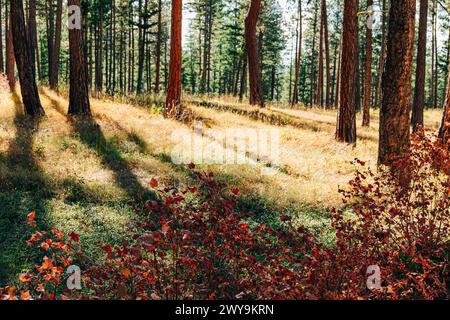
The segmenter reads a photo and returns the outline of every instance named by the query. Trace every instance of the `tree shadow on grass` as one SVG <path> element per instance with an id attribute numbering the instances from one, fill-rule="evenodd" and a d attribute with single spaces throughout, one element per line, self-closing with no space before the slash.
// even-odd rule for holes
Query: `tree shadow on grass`
<path id="1" fill-rule="evenodd" d="M 133 171 L 131 165 L 125 160 L 116 144 L 110 139 L 106 138 L 100 126 L 93 117 L 79 116 L 67 116 L 64 109 L 58 101 L 54 99 L 44 92 L 40 92 L 49 99 L 53 107 L 61 114 L 68 117 L 69 122 L 74 130 L 77 134 L 80 141 L 89 148 L 95 151 L 104 166 L 113 172 L 114 180 L 121 189 L 126 192 L 130 199 L 134 199 L 136 196 L 154 198 L 154 194 L 144 187 L 137 176 Z M 145 141 L 140 141 L 136 142 L 137 136 L 134 135 L 131 139 L 135 142 L 145 146 Z"/>
<path id="2" fill-rule="evenodd" d="M 0 155 L 0 286 L 10 280 L 10 277 L 17 274 L 21 268 L 25 267 L 30 256 L 26 241 L 30 232 L 26 223 L 26 216 L 32 211 L 36 211 L 38 227 L 48 229 L 48 222 L 46 218 L 47 206 L 46 201 L 53 196 L 51 187 L 49 183 L 49 179 L 40 167 L 33 148 L 34 135 L 38 131 L 41 118 L 27 117 L 23 112 L 22 100 L 14 90 L 11 95 L 15 105 L 15 115 L 14 122 L 16 129 L 15 137 L 10 142 L 6 155 Z"/>

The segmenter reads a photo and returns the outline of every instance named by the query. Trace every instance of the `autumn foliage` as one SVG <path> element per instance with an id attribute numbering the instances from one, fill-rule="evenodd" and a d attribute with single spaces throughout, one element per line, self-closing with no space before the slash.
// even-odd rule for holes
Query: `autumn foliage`
<path id="1" fill-rule="evenodd" d="M 313 234 L 301 228 L 292 228 L 289 216 L 280 216 L 280 227 L 276 228 L 257 222 L 254 213 L 243 210 L 239 205 L 239 190 L 231 189 L 216 180 L 212 173 L 194 171 L 199 181 L 198 185 L 180 190 L 159 187 L 157 179 L 150 180 L 150 186 L 158 192 L 157 200 L 134 203 L 135 218 L 130 226 L 128 239 L 119 245 L 100 244 L 104 256 L 93 259 L 84 255 L 76 233 L 65 234 L 59 230 L 35 231 L 27 244 L 38 247 L 42 254 L 42 262 L 29 272 L 20 276 L 17 283 L 0 291 L 2 299 L 321 299 L 448 299 L 449 295 L 450 181 L 450 161 L 447 149 L 441 148 L 438 140 L 421 132 L 414 139 L 411 154 L 394 164 L 394 168 L 380 168 L 376 174 L 362 161 L 355 160 L 356 172 L 354 178 L 341 191 L 345 207 L 331 211 L 331 223 L 336 231 L 336 245 L 327 248 L 317 241 Z M 79 264 L 83 272 L 83 289 L 79 291 L 68 291 L 65 270 L 69 264 Z M 367 268 L 372 264 L 381 268 L 381 290 L 367 289 Z M 411 180 L 410 186 L 400 186 L 395 167 L 408 168 Z M 28 218 L 28 223 L 35 229 L 35 216 L 33 212 Z"/>

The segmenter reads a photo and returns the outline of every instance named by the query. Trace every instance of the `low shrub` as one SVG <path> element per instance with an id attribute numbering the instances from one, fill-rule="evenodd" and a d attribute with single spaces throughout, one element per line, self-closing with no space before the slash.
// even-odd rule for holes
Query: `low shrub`
<path id="1" fill-rule="evenodd" d="M 0 297 L 6 299 L 266 299 L 449 299 L 449 280 L 450 198 L 450 162 L 448 150 L 442 147 L 437 139 L 422 132 L 413 139 L 411 154 L 387 168 L 380 168 L 376 174 L 362 161 L 355 160 L 356 170 L 355 176 L 341 192 L 344 203 L 344 209 L 332 209 L 331 222 L 336 231 L 336 244 L 332 247 L 326 247 L 319 243 L 312 234 L 302 228 L 294 229 L 290 223 L 291 217 L 282 214 L 283 228 L 275 229 L 251 219 L 255 214 L 241 209 L 238 204 L 239 190 L 231 189 L 215 179 L 212 173 L 194 171 L 194 165 L 189 166 L 198 177 L 198 186 L 179 190 L 159 187 L 157 179 L 150 180 L 150 185 L 158 194 L 157 200 L 136 202 L 133 206 L 136 215 L 129 227 L 129 236 L 120 245 L 100 244 L 104 255 L 93 259 L 84 255 L 78 242 L 78 236 L 74 233 L 65 236 L 61 230 L 35 231 L 28 243 L 39 248 L 43 261 L 29 272 L 20 276 L 17 284 L 0 290 Z M 78 263 L 83 271 L 83 291 L 67 290 L 65 269 L 72 263 Z M 379 286 L 369 289 L 367 284 L 371 277 L 367 270 L 381 270 Z M 399 179 L 399 172 L 407 173 L 409 183 L 404 185 L 405 179 Z M 28 223 L 35 227 L 34 214 L 30 214 Z"/>
<path id="2" fill-rule="evenodd" d="M 325 249 L 319 246 L 315 247 L 315 253 L 309 262 L 310 276 L 314 296 L 339 299 L 369 297 L 384 299 L 436 299 L 449 298 L 450 206 L 450 159 L 448 149 L 443 148 L 435 136 L 426 134 L 422 131 L 413 137 L 411 153 L 389 167 L 381 167 L 376 174 L 362 161 L 355 160 L 356 174 L 345 189 L 340 190 L 346 209 L 332 210 L 331 218 L 332 224 L 336 231 L 337 245 L 331 249 Z M 368 292 L 366 284 L 367 270 L 370 265 L 379 267 L 381 274 L 381 289 Z M 405 175 L 409 183 L 405 186 Z"/>

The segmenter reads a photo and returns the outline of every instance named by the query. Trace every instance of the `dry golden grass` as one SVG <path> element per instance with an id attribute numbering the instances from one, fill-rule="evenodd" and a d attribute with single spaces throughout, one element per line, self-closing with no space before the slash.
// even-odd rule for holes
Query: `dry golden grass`
<path id="1" fill-rule="evenodd" d="M 67 117 L 68 100 L 49 89 L 41 88 L 41 100 L 47 115 L 37 123 L 23 116 L 19 94 L 0 93 L 0 225 L 0 257 L 0 269 L 17 268 L 16 258 L 22 247 L 10 248 L 23 236 L 20 225 L 27 213 L 34 210 L 50 225 L 74 229 L 94 245 L 99 239 L 120 237 L 131 213 L 126 202 L 138 192 L 148 192 L 148 181 L 156 175 L 164 185 L 173 186 L 193 183 L 193 178 L 184 166 L 172 163 L 171 154 L 177 142 L 172 137 L 173 131 L 182 130 L 192 131 L 192 126 L 166 119 L 149 109 L 106 99 L 91 99 L 94 118 L 90 121 Z M 281 147 L 280 168 L 274 176 L 260 174 L 264 162 L 255 165 L 229 165 L 217 164 L 199 166 L 213 171 L 221 179 L 241 190 L 242 203 L 257 212 L 268 223 L 275 223 L 279 212 L 291 213 L 295 223 L 315 230 L 326 239 L 331 233 L 326 208 L 341 205 L 337 187 L 345 184 L 352 175 L 353 168 L 350 161 L 357 157 L 374 165 L 377 156 L 378 114 L 373 110 L 371 128 L 361 128 L 358 115 L 358 141 L 356 147 L 336 142 L 334 138 L 336 111 L 317 109 L 289 109 L 275 104 L 262 111 L 231 99 L 219 100 L 210 99 L 210 102 L 227 106 L 227 110 L 219 110 L 212 107 L 200 107 L 194 103 L 186 103 L 203 122 L 206 128 L 222 131 L 229 129 L 279 129 L 281 133 Z M 426 111 L 425 120 L 429 128 L 437 129 L 441 116 L 439 110 Z M 237 109 L 242 115 L 232 110 Z"/>
<path id="2" fill-rule="evenodd" d="M 291 207 L 294 202 L 320 208 L 334 206 L 340 203 L 337 191 L 339 185 L 345 184 L 352 172 L 350 161 L 356 158 L 375 163 L 377 152 L 378 128 L 378 113 L 373 110 L 370 128 L 360 127 L 361 119 L 358 115 L 357 123 L 358 141 L 356 147 L 336 142 L 333 137 L 335 128 L 336 111 L 319 109 L 289 109 L 272 106 L 261 112 L 275 115 L 289 120 L 288 125 L 276 126 L 229 112 L 200 107 L 190 104 L 195 113 L 203 118 L 207 127 L 219 130 L 230 128 L 269 128 L 277 127 L 281 128 L 281 172 L 272 177 L 259 175 L 259 168 L 239 165 L 209 165 L 211 169 L 222 175 L 230 177 L 246 192 L 260 195 L 279 209 Z M 167 160 L 176 142 L 171 139 L 171 135 L 175 130 L 188 127 L 174 121 L 165 119 L 160 115 L 151 113 L 140 107 L 103 100 L 91 99 L 94 118 L 105 138 L 118 148 L 127 163 L 127 168 L 118 168 L 129 170 L 143 187 L 151 176 L 156 175 L 170 183 L 178 183 L 186 180 L 183 173 Z M 94 148 L 88 146 L 77 138 L 79 134 L 66 116 L 67 100 L 44 87 L 41 91 L 42 102 L 46 111 L 46 116 L 40 124 L 39 129 L 34 135 L 34 147 L 40 154 L 39 163 L 43 171 L 52 176 L 77 176 L 87 183 L 102 184 L 115 187 L 114 178 L 118 173 L 104 165 L 105 158 Z M 15 105 L 13 99 L 7 94 L 3 94 L 1 103 L 0 152 L 5 153 L 14 137 L 14 127 Z M 437 129 L 440 121 L 440 110 L 431 110 L 426 112 L 425 121 L 430 128 Z M 253 110 L 249 106 L 228 100 L 211 100 L 238 109 Z"/>

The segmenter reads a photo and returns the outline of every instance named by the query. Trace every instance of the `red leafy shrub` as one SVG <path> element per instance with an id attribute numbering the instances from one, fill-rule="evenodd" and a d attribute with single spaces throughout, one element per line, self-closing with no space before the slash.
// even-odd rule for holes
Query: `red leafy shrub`
<path id="1" fill-rule="evenodd" d="M 347 210 L 333 210 L 331 216 L 332 224 L 336 231 L 337 242 L 336 248 L 328 249 L 317 247 L 313 258 L 309 261 L 310 273 L 310 283 L 315 284 L 314 293 L 317 297 L 344 298 L 374 297 L 384 299 L 436 299 L 449 297 L 450 203 L 450 159 L 448 149 L 441 147 L 440 141 L 422 132 L 413 137 L 411 154 L 399 161 L 395 162 L 392 168 L 380 168 L 376 174 L 366 167 L 364 162 L 356 160 L 357 169 L 355 175 L 345 190 L 340 190 L 344 203 L 348 205 Z M 381 270 L 382 289 L 369 292 L 366 286 L 367 275 L 366 270 L 369 265 L 377 265 Z M 403 178 L 398 176 L 400 172 L 408 176 L 409 184 L 405 186 Z"/>
<path id="2" fill-rule="evenodd" d="M 64 299 L 68 298 L 105 299 L 367 299 L 444 299 L 449 297 L 448 283 L 450 222 L 450 162 L 448 150 L 442 148 L 436 139 L 421 133 L 414 138 L 410 155 L 394 164 L 392 168 L 380 168 L 376 174 L 361 161 L 356 160 L 356 175 L 342 192 L 345 209 L 331 211 L 331 222 L 336 231 L 336 245 L 329 248 L 322 245 L 309 233 L 301 228 L 295 230 L 289 225 L 290 218 L 284 215 L 280 219 L 284 227 L 278 229 L 256 222 L 252 214 L 238 207 L 239 190 L 233 189 L 229 192 L 226 186 L 214 179 L 212 173 L 196 172 L 199 182 L 198 186 L 183 190 L 159 188 L 157 179 L 151 179 L 150 186 L 157 191 L 157 200 L 143 201 L 132 206 L 136 214 L 129 228 L 129 236 L 120 245 L 100 244 L 105 256 L 90 260 L 78 247 L 78 236 L 73 233 L 67 236 L 55 229 L 48 233 L 42 231 L 34 233 L 29 242 L 43 252 L 43 263 L 27 274 L 21 275 L 19 285 L 5 288 L 0 294 L 3 299 Z M 66 290 L 64 270 L 74 260 L 82 262 L 84 290 L 80 293 Z M 368 290 L 368 266 L 378 266 L 381 271 L 380 288 Z M 408 184 L 398 176 L 399 172 L 407 173 Z M 28 220 L 34 226 L 34 214 Z"/>
<path id="3" fill-rule="evenodd" d="M 89 285 L 96 290 L 96 297 L 109 298 L 114 297 L 133 299 L 179 299 L 274 298 L 296 297 L 301 294 L 297 289 L 301 281 L 298 270 L 305 251 L 305 242 L 301 234 L 292 230 L 273 230 L 268 226 L 248 222 L 251 215 L 238 210 L 236 202 L 238 190 L 233 188 L 232 195 L 226 194 L 224 186 L 213 179 L 213 175 L 201 172 L 196 174 L 201 182 L 199 188 L 191 188 L 181 191 L 173 189 L 162 189 L 158 191 L 159 200 L 143 203 L 143 209 L 134 208 L 138 217 L 132 227 L 132 240 L 119 247 L 103 246 L 108 258 L 106 264 L 90 269 L 91 280 Z M 152 178 L 151 186 L 157 188 L 158 182 Z"/>
<path id="4" fill-rule="evenodd" d="M 49 231 L 50 232 L 35 230 L 27 242 L 28 245 L 37 247 L 42 259 L 40 263 L 35 265 L 33 269 L 26 273 L 20 275 L 19 280 L 17 285 L 9 286 L 0 290 L 0 299 L 9 300 L 14 300 L 19 299 L 23 300 L 38 299 L 47 300 L 75 298 L 79 296 L 75 293 L 67 289 L 66 281 L 68 277 L 66 273 L 67 267 L 74 263 L 74 257 L 83 257 L 83 256 L 77 244 L 78 240 L 78 235 L 72 233 L 67 236 L 60 230 L 54 228 Z M 35 212 L 31 212 L 27 218 L 27 223 L 36 229 L 35 216 Z"/>

